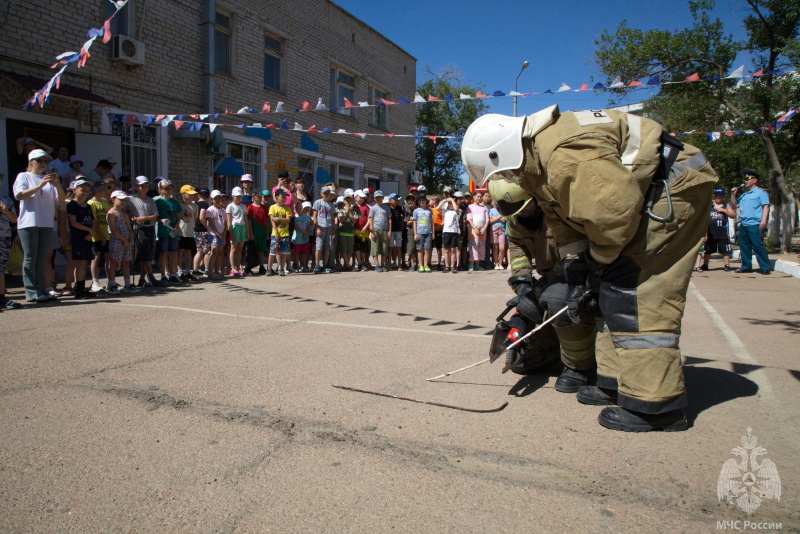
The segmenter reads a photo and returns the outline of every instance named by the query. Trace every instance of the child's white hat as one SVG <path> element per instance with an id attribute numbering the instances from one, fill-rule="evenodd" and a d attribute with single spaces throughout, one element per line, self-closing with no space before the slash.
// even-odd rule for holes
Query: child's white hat
<path id="1" fill-rule="evenodd" d="M 302 203 L 302 207 L 303 209 L 307 208 L 311 208 L 312 206 L 311 202 L 305 201 Z"/>

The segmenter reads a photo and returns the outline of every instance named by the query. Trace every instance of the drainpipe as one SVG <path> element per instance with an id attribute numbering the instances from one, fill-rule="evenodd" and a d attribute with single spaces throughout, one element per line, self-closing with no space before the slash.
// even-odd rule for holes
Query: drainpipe
<path id="1" fill-rule="evenodd" d="M 215 0 L 204 0 L 203 27 L 203 84 L 204 90 L 203 97 L 204 113 L 214 113 L 215 91 L 214 62 L 214 44 L 216 4 Z"/>

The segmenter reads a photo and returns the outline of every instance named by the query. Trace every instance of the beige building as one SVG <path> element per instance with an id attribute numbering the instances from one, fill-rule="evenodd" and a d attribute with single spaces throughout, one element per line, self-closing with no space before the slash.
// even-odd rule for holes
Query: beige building
<path id="1" fill-rule="evenodd" d="M 0 170 L 11 177 L 2 184 L 5 192 L 25 160 L 17 154 L 16 140 L 27 136 L 54 148 L 62 144 L 85 160 L 84 173 L 94 168 L 98 160 L 110 155 L 120 162 L 113 171 L 117 176 L 165 176 L 177 183 L 232 188 L 241 172 L 253 174 L 258 188 L 274 185 L 277 172 L 283 168 L 316 184 L 315 191 L 329 178 L 342 188 L 380 187 L 386 192 L 405 192 L 414 166 L 414 139 L 380 135 L 363 138 L 352 134 L 414 134 L 414 105 L 383 106 L 320 111 L 296 112 L 308 100 L 315 109 L 319 98 L 328 107 L 343 107 L 345 97 L 354 104 L 414 96 L 416 59 L 329 0 L 130 0 L 111 22 L 113 38 L 107 45 L 97 38 L 84 68 L 69 67 L 47 105 L 25 112 L 22 105 L 56 72 L 49 68 L 58 54 L 80 49 L 90 28 L 100 28 L 116 8 L 107 0 L 30 1 L 10 4 L 0 25 L 0 134 Z M 176 115 L 193 124 L 201 121 L 188 115 L 236 112 L 246 106 L 258 112 L 269 101 L 272 113 L 209 117 L 206 122 L 250 126 L 246 128 L 183 125 L 177 131 L 174 122 L 164 127 L 147 119 L 146 115 Z M 252 127 L 254 123 L 279 125 L 284 119 L 291 130 L 297 122 L 304 128 L 344 130 L 350 134 L 308 133 Z M 285 112 L 273 112 L 282 101 Z"/>

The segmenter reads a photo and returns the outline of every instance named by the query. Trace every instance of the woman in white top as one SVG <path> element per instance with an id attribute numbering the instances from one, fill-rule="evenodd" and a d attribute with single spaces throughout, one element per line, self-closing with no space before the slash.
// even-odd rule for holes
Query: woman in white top
<path id="1" fill-rule="evenodd" d="M 17 226 L 24 254 L 23 267 L 23 276 L 27 302 L 45 302 L 56 298 L 49 295 L 45 280 L 46 272 L 45 261 L 53 239 L 55 214 L 59 202 L 64 200 L 65 195 L 58 176 L 44 173 L 51 158 L 44 150 L 36 149 L 27 154 L 29 162 L 27 172 L 19 173 L 13 187 L 14 196 L 21 203 Z"/>

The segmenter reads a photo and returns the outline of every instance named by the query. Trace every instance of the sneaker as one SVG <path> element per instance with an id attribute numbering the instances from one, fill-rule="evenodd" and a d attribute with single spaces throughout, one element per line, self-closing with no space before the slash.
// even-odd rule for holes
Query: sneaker
<path id="1" fill-rule="evenodd" d="M 468 268 L 469 273 L 470 272 L 473 272 L 475 270 L 473 266 L 474 265 L 470 265 Z"/>
<path id="2" fill-rule="evenodd" d="M 418 266 L 416 265 L 412 265 L 409 270 L 414 272 L 418 271 Z"/>
<path id="3" fill-rule="evenodd" d="M 60 295 L 61 297 L 61 294 L 57 291 L 52 289 L 48 292 L 48 296 L 49 300 L 57 300 Z"/>
<path id="4" fill-rule="evenodd" d="M 91 286 L 90 290 L 92 293 L 96 293 L 104 291 L 104 288 L 97 283 L 93 282 Z"/>
<path id="5" fill-rule="evenodd" d="M 723 269 L 723 271 L 727 272 L 731 271 L 731 269 L 730 265 L 725 265 Z"/>
<path id="6" fill-rule="evenodd" d="M 280 268 L 279 267 L 277 272 L 278 276 L 286 276 L 286 272 L 284 269 Z"/>
<path id="7" fill-rule="evenodd" d="M 141 290 L 137 287 L 133 285 L 129 285 L 124 287 L 124 290 L 129 293 L 135 294 L 136 293 L 140 293 Z"/>
<path id="8" fill-rule="evenodd" d="M 49 296 L 45 295 L 40 295 L 36 297 L 35 301 L 38 303 L 45 303 L 50 301 Z"/>
<path id="9" fill-rule="evenodd" d="M 362 265 L 360 269 L 362 273 L 363 272 L 367 272 L 369 270 L 367 266 L 366 265 Z"/>
<path id="10" fill-rule="evenodd" d="M 450 272 L 450 268 L 448 267 L 444 267 L 442 271 L 444 273 L 448 273 Z"/>
<path id="11" fill-rule="evenodd" d="M 332 273 L 334 272 L 332 268 L 327 267 L 324 269 L 324 273 Z"/>
<path id="12" fill-rule="evenodd" d="M 708 271 L 709 269 L 709 268 L 708 264 L 702 264 L 699 269 L 701 270 L 699 271 Z"/>
<path id="13" fill-rule="evenodd" d="M 478 271 L 483 271 L 485 270 L 484 267 L 480 266 L 479 266 L 475 269 Z"/>
<path id="14" fill-rule="evenodd" d="M 266 274 L 265 276 L 269 277 L 277 275 L 276 274 L 276 272 L 272 269 L 268 269 L 266 270 Z"/>
<path id="15" fill-rule="evenodd" d="M 320 266 L 316 265 L 317 266 L 314 266 L 313 272 L 314 274 L 318 274 L 322 273 L 322 269 Z"/>
<path id="16" fill-rule="evenodd" d="M 15 309 L 20 309 L 23 307 L 22 304 L 10 300 L 6 300 L 2 305 L 2 309 L 14 310 Z"/>
<path id="17" fill-rule="evenodd" d="M 450 272 L 454 274 L 458 272 L 458 269 L 456 268 L 452 268 Z"/>
<path id="18" fill-rule="evenodd" d="M 168 284 L 175 285 L 182 285 L 182 282 L 177 275 L 173 275 L 168 279 Z"/>
<path id="19" fill-rule="evenodd" d="M 120 291 L 116 285 L 112 286 L 108 286 L 106 290 L 108 294 L 113 295 L 119 295 Z"/>
<path id="20" fill-rule="evenodd" d="M 186 281 L 188 280 L 188 276 L 187 273 L 183 273 L 183 272 L 178 274 L 178 278 L 182 281 Z"/>
<path id="21" fill-rule="evenodd" d="M 266 270 L 264 266 L 262 265 L 261 265 L 258 270 L 257 273 L 260 275 L 264 275 L 266 274 Z"/>
<path id="22" fill-rule="evenodd" d="M 205 271 L 196 270 L 192 270 L 190 274 L 195 276 L 198 277 L 202 276 L 207 273 L 203 272 Z"/>
<path id="23" fill-rule="evenodd" d="M 73 287 L 65 287 L 61 293 L 62 296 L 74 295 L 74 291 Z"/>
<path id="24" fill-rule="evenodd" d="M 189 272 L 186 273 L 186 278 L 190 281 L 196 281 L 199 279 L 191 273 Z"/>

